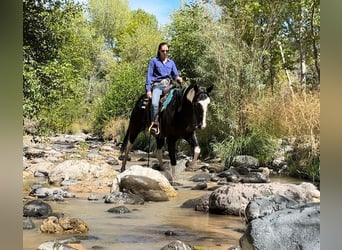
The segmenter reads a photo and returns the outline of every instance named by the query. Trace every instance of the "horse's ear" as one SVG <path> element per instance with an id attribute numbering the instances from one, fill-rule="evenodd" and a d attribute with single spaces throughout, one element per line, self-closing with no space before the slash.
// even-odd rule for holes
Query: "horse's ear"
<path id="1" fill-rule="evenodd" d="M 210 93 L 212 90 L 214 86 L 215 85 L 211 85 L 211 86 L 207 88 L 207 93 Z"/>
<path id="2" fill-rule="evenodd" d="M 197 84 L 194 84 L 193 88 L 194 88 L 196 94 L 199 90 L 199 88 Z"/>

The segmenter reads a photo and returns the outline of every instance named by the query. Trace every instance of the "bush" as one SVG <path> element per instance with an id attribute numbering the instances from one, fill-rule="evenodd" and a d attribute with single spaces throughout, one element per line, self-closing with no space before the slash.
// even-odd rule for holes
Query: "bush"
<path id="1" fill-rule="evenodd" d="M 233 137 L 220 143 L 217 142 L 212 145 L 214 150 L 225 162 L 225 167 L 229 167 L 233 159 L 236 155 L 249 155 L 254 157 L 258 159 L 261 164 L 264 164 L 270 161 L 275 152 L 276 148 L 276 141 L 270 138 L 268 134 L 259 132 L 252 132 L 246 136 L 234 138 Z"/>

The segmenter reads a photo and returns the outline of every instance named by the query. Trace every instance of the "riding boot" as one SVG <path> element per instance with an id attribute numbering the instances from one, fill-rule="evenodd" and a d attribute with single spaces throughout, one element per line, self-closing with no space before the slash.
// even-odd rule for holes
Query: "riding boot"
<path id="1" fill-rule="evenodd" d="M 149 132 L 154 135 L 158 135 L 160 133 L 159 124 L 159 114 L 157 113 L 154 119 L 154 121 L 152 121 L 151 126 L 149 128 Z"/>

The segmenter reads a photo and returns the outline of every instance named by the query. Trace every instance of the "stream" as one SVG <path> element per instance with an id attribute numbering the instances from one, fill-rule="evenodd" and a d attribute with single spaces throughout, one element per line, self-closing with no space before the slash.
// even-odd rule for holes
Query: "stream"
<path id="1" fill-rule="evenodd" d="M 85 221 L 89 227 L 89 233 L 81 235 L 74 235 L 81 240 L 80 244 L 84 246 L 88 249 L 121 249 L 123 250 L 160 249 L 172 241 L 179 240 L 201 249 L 212 250 L 227 250 L 229 247 L 236 246 L 245 229 L 246 225 L 243 217 L 236 216 L 218 215 L 195 211 L 191 208 L 181 208 L 181 205 L 187 200 L 199 197 L 211 191 L 201 190 L 190 190 L 194 183 L 187 180 L 186 176 L 181 176 L 183 186 L 177 187 L 178 195 L 166 202 L 146 202 L 142 205 L 124 205 L 132 212 L 124 214 L 116 214 L 107 212 L 108 209 L 119 205 L 104 203 L 103 197 L 106 193 L 95 193 L 99 199 L 96 201 L 88 201 L 89 193 L 78 193 L 75 198 L 66 199 L 62 202 L 49 202 L 54 212 L 60 212 L 69 217 L 76 217 Z M 56 239 L 69 238 L 73 235 L 64 235 L 44 234 L 39 232 L 39 228 L 43 220 L 32 218 L 36 228 L 29 230 L 23 230 L 23 249 L 28 250 L 35 250 L 41 243 Z M 271 178 L 272 182 L 293 183 L 299 183 L 300 180 L 282 177 Z M 43 183 L 44 180 L 35 178 L 37 183 Z M 170 231 L 174 232 L 171 237 L 165 233 Z M 190 176 L 194 173 L 188 172 L 182 174 Z"/>

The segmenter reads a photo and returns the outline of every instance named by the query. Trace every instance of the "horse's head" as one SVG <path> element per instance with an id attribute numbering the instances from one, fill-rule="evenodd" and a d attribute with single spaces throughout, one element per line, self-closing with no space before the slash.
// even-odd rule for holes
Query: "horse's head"
<path id="1" fill-rule="evenodd" d="M 196 128 L 203 129 L 206 127 L 206 118 L 209 102 L 210 104 L 210 98 L 209 94 L 212 90 L 213 89 L 213 85 L 207 88 L 206 87 L 198 86 L 196 83 L 188 92 L 186 96 L 187 98 L 192 104 L 194 111 L 195 118 L 196 122 Z"/>

